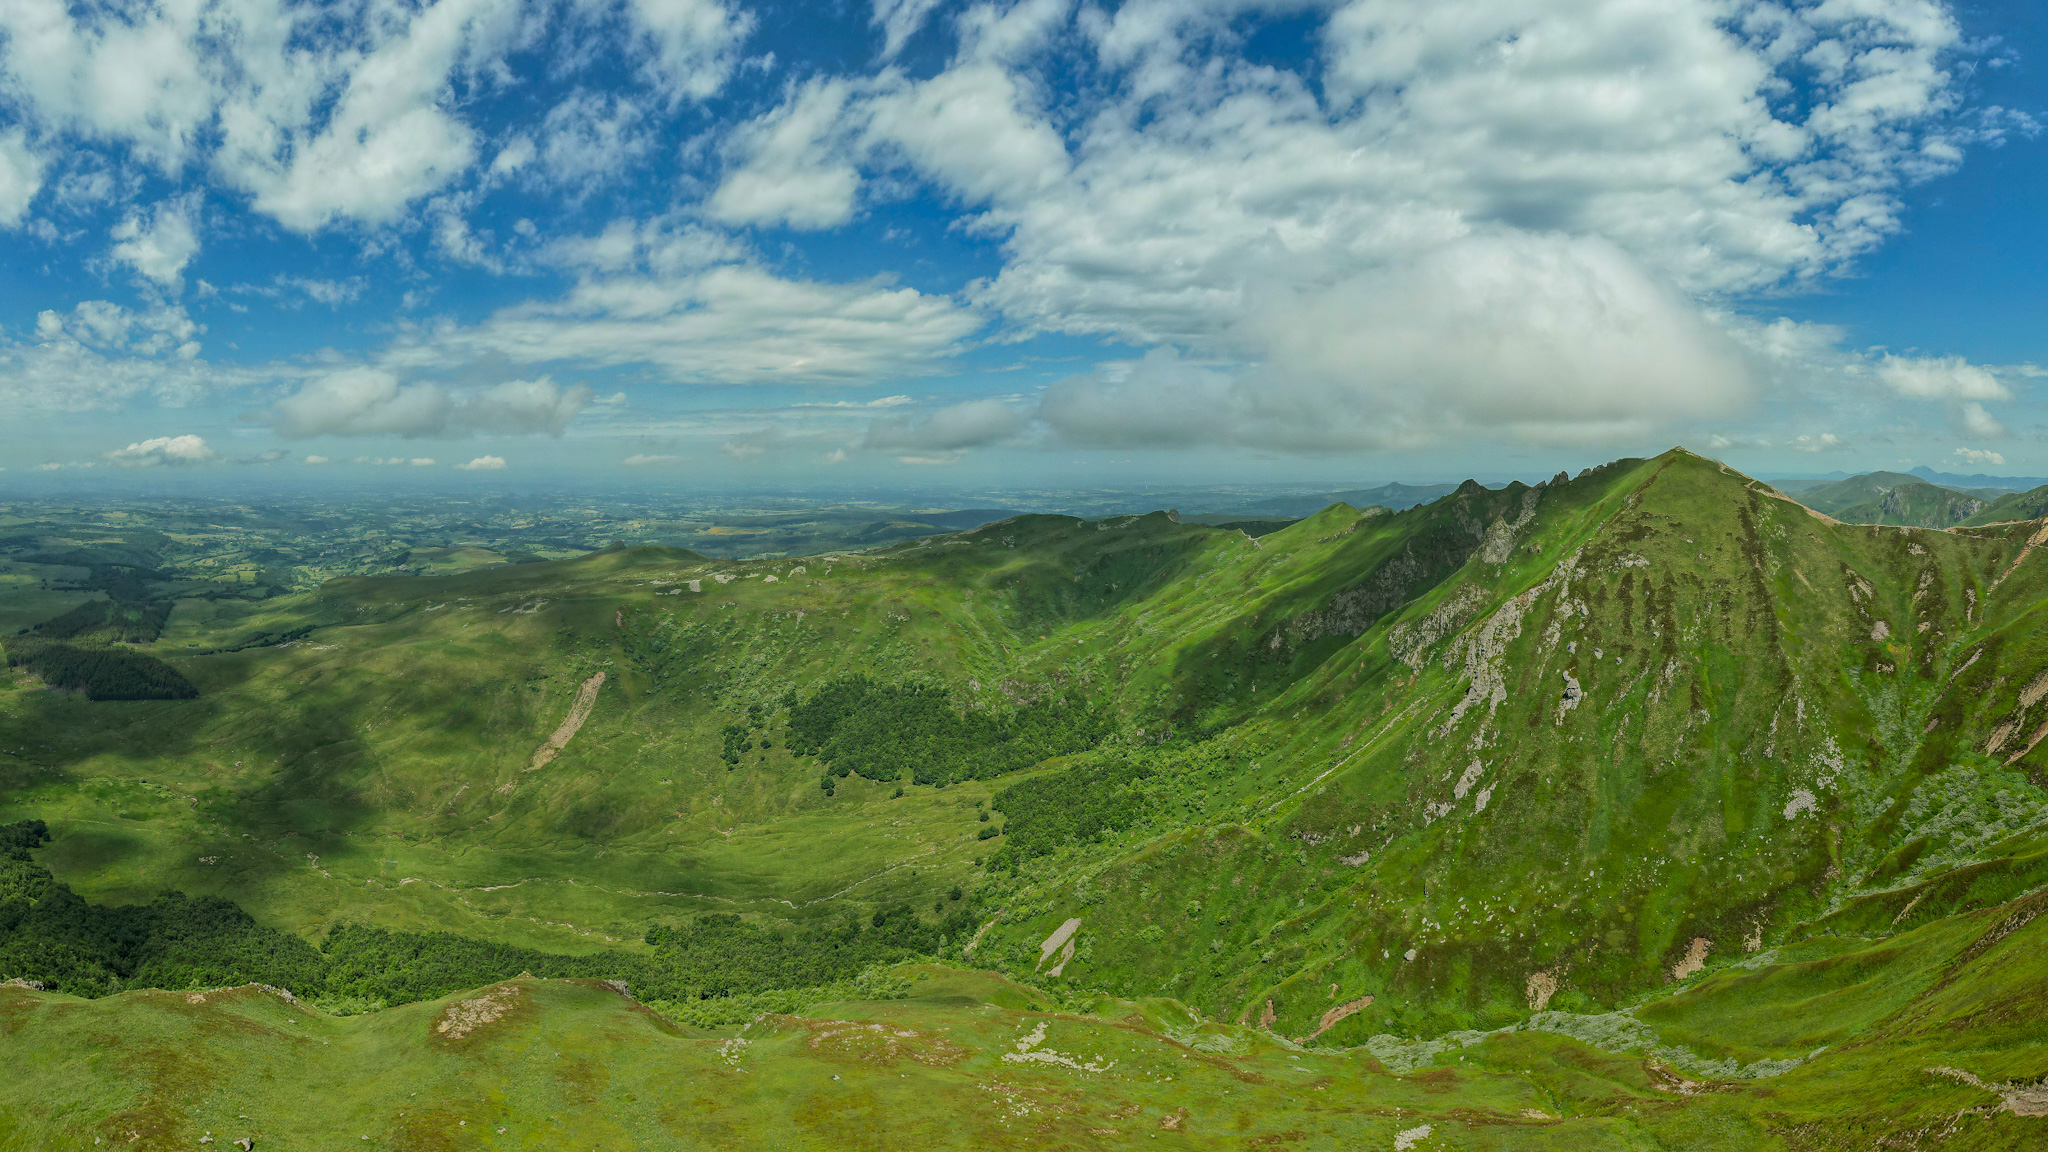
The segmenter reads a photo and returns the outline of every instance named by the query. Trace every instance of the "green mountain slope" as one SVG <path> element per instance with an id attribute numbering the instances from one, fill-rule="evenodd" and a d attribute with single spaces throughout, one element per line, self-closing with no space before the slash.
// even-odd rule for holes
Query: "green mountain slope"
<path id="1" fill-rule="evenodd" d="M 1941 487 L 1911 475 L 1887 472 L 1874 472 L 1797 493 L 1797 499 L 1804 505 L 1848 523 L 1901 525 L 1941 528 L 1970 520 L 1990 503 L 1993 496 Z"/>
<path id="2" fill-rule="evenodd" d="M 258 986 L 203 992 L 129 992 L 98 1000 L 0 987 L 0 1030 L 14 1073 L 0 1112 L 0 1148 L 118 1145 L 159 1150 L 252 1138 L 256 1147 L 505 1148 L 1209 1148 L 1213 1147 L 1802 1150 L 1907 1147 L 2023 1150 L 2038 1146 L 2048 1098 L 2037 1085 L 2048 929 L 2036 899 L 1932 922 L 1890 942 L 1836 936 L 1776 949 L 1619 1014 L 1535 1013 L 1515 1027 L 1408 1044 L 1385 1036 L 1357 1049 L 1301 1048 L 1256 1027 L 1206 1021 L 1171 999 L 1098 999 L 1062 1006 L 1030 986 L 937 964 L 900 967 L 887 998 L 821 1003 L 716 1032 L 674 1023 L 597 981 L 515 980 L 372 1014 L 337 1019 Z"/>
<path id="3" fill-rule="evenodd" d="M 2020 520 L 2034 520 L 2048 515 L 2048 485 L 2026 491 L 2006 494 L 1995 499 L 1961 523 L 1968 525 L 1988 525 Z"/>
<path id="4" fill-rule="evenodd" d="M 1005 973 L 1072 1008 L 1169 996 L 1215 1026 L 1406 1068 L 1459 1059 L 1451 1034 L 1512 1053 L 1540 1014 L 1592 1019 L 1626 1007 L 1698 1056 L 1692 1075 L 1794 1084 L 1816 1047 L 1875 1046 L 1832 1067 L 1841 1107 L 1745 1112 L 1705 1147 L 1832 1147 L 1825 1115 L 1908 1116 L 1858 1094 L 1907 1076 L 1870 1053 L 1936 1051 L 1959 1018 L 1992 1038 L 1939 1056 L 1988 1085 L 2048 1076 L 2048 1048 L 2000 1028 L 2041 985 L 2025 965 L 1974 966 L 2048 881 L 2048 640 L 2038 640 L 2048 569 L 2025 524 L 1946 532 L 1838 524 L 1708 460 L 1677 450 L 1531 486 L 1465 487 L 1407 513 L 1335 506 L 1259 539 L 1154 515 L 1097 521 L 1031 515 L 873 552 L 742 563 L 649 547 L 443 576 L 346 579 L 223 622 L 180 605 L 155 648 L 198 688 L 196 700 L 90 701 L 18 678 L 0 698 L 0 819 L 48 819 L 55 839 L 34 856 L 87 900 L 138 902 L 165 888 L 233 899 L 262 923 L 318 940 L 343 925 L 439 930 L 616 966 L 666 964 L 662 933 L 716 911 L 797 941 L 862 923 L 926 954 Z M 1796 1028 L 1751 1010 L 1780 996 Z M 1659 1055 L 1613 1057 L 1652 1080 Z"/>

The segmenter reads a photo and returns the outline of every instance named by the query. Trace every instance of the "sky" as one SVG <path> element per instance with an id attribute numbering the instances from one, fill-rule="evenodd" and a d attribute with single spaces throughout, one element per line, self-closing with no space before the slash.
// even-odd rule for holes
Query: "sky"
<path id="1" fill-rule="evenodd" d="M 1531 477 L 1682 444 L 1763 476 L 1895 468 L 2048 475 L 2047 23 L 2032 3 L 1919 0 L 1173 0 L 749 5 L 737 0 L 340 0 L 9 0 L 0 24 L 0 490 L 29 483 L 463 485 L 547 482 L 920 489 Z"/>

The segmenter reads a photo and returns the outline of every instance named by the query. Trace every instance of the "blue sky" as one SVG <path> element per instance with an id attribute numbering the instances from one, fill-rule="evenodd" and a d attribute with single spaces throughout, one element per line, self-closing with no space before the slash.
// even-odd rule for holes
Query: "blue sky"
<path id="1" fill-rule="evenodd" d="M 1766 475 L 1901 466 L 2048 475 L 2043 307 L 2048 34 L 2032 5 L 1901 0 L 1414 0 L 936 3 L 747 6 L 736 0 L 102 3 L 16 0 L 0 12 L 0 462 L 12 475 L 179 484 L 345 475 L 409 485 L 526 479 L 913 488 L 1526 476 L 1683 443 Z"/>

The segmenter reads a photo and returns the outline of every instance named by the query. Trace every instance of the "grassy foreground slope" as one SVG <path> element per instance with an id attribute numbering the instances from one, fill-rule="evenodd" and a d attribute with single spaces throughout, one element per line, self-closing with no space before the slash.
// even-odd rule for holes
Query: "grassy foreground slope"
<path id="1" fill-rule="evenodd" d="M 1255 1028 L 1208 1022 L 1171 999 L 1099 1000 L 1063 1009 L 1027 986 L 942 966 L 906 966 L 907 997 L 831 1004 L 714 1033 L 677 1026 L 599 982 L 518 980 L 364 1016 L 333 1018 L 257 986 L 200 992 L 128 992 L 95 1001 L 0 987 L 0 1017 L 13 1077 L 0 1117 L 0 1148 L 170 1148 L 253 1137 L 258 1148 L 533 1149 L 893 1148 L 1698 1149 L 2035 1148 L 2048 1111 L 2038 1044 L 2048 930 L 2034 902 L 1941 920 L 1888 945 L 1848 939 L 1784 950 L 1623 1015 L 1537 1014 L 1520 1027 L 1417 1045 L 1300 1049 Z M 1701 1051 L 1807 1054 L 1817 1043 L 1829 1048 L 1770 1080 L 1719 1077 Z"/>

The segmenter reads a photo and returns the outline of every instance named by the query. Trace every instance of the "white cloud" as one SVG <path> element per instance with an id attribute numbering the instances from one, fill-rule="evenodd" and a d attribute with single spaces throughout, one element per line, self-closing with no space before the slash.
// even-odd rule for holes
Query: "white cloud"
<path id="1" fill-rule="evenodd" d="M 442 0 L 414 11 L 409 20 L 368 20 L 365 44 L 309 60 L 278 44 L 262 78 L 234 88 L 220 109 L 222 144 L 216 161 L 228 180 L 254 194 L 254 206 L 295 231 L 313 232 L 339 219 L 378 224 L 396 219 L 409 204 L 437 190 L 471 166 L 476 153 L 475 132 L 451 112 L 446 90 L 458 70 L 483 68 L 511 46 L 521 32 L 521 5 L 515 0 Z"/>
<path id="2" fill-rule="evenodd" d="M 74 7 L 59 0 L 16 0 L 0 8 L 0 60 L 15 98 L 50 123 L 100 138 L 124 141 L 168 170 L 177 167 L 213 117 L 219 85 L 199 46 L 212 6 L 178 3 L 137 7 Z M 273 4 L 256 3 L 250 24 L 256 26 L 275 20 L 281 33 L 292 24 Z"/>
<path id="3" fill-rule="evenodd" d="M 128 265 L 157 285 L 175 292 L 182 288 L 184 268 L 200 249 L 200 243 L 194 224 L 192 203 L 188 200 L 161 204 L 147 212 L 131 214 L 111 231 L 116 242 L 111 253 L 113 258 Z"/>
<path id="4" fill-rule="evenodd" d="M 677 464 L 683 462 L 686 458 L 680 455 L 668 454 L 635 454 L 625 458 L 622 462 L 627 467 L 638 467 Z"/>
<path id="5" fill-rule="evenodd" d="M 1016 436 L 1024 430 L 1030 415 L 998 400 L 985 399 L 960 403 L 918 415 L 891 415 L 879 417 L 868 427 L 862 447 L 872 450 L 913 450 L 946 452 L 988 444 Z"/>
<path id="6" fill-rule="evenodd" d="M 32 338 L 21 340 L 0 339 L 0 403 L 15 409 L 78 411 L 113 408 L 145 397 L 167 407 L 191 404 L 210 394 L 245 387 L 270 377 L 272 371 L 209 363 L 199 358 L 201 327 L 179 307 L 160 304 L 134 311 L 106 301 L 88 300 L 65 312 L 46 310 L 38 314 Z"/>
<path id="7" fill-rule="evenodd" d="M 920 29 L 931 12 L 938 6 L 939 0 L 874 0 L 871 23 L 884 32 L 883 58 L 893 58 L 908 38 Z"/>
<path id="8" fill-rule="evenodd" d="M 718 91 L 732 71 L 740 46 L 753 27 L 752 15 L 735 13 L 714 0 L 627 0 L 627 9 L 651 50 L 643 71 L 652 83 L 676 101 L 683 98 L 702 99 Z"/>
<path id="9" fill-rule="evenodd" d="M 562 299 L 512 306 L 471 327 L 440 325 L 409 330 L 382 357 L 391 369 L 459 369 L 496 359 L 522 365 L 571 364 L 594 367 L 645 365 L 676 383 L 860 383 L 935 370 L 956 354 L 984 321 L 949 298 L 880 283 L 837 284 L 785 279 L 752 264 L 722 264 L 667 276 L 644 271 L 588 276 Z"/>
<path id="10" fill-rule="evenodd" d="M 331 462 L 329 457 L 323 455 L 311 454 L 303 458 L 304 463 L 310 465 L 323 465 Z"/>
<path id="11" fill-rule="evenodd" d="M 418 467 L 430 467 L 436 465 L 436 459 L 429 457 L 415 457 L 407 461 L 410 465 Z"/>
<path id="12" fill-rule="evenodd" d="M 1966 434 L 1979 437 L 1995 437 L 2005 435 L 2007 430 L 2004 425 L 1989 413 L 1982 404 L 1975 401 L 1968 401 L 1958 407 L 1955 418 L 1956 426 Z"/>
<path id="13" fill-rule="evenodd" d="M 25 132 L 19 128 L 0 133 L 0 227 L 14 228 L 20 225 L 30 205 L 42 187 L 47 160 L 27 145 Z"/>
<path id="14" fill-rule="evenodd" d="M 138 311 L 105 301 L 89 300 L 78 303 L 68 314 L 49 309 L 37 314 L 36 335 L 48 346 L 71 342 L 105 350 L 125 352 L 143 356 L 167 356 L 189 362 L 201 351 L 197 339 L 204 328 L 191 319 L 183 308 L 159 303 Z"/>
<path id="15" fill-rule="evenodd" d="M 0 8 L 0 66 L 18 103 L 47 127 L 125 145 L 174 176 L 200 152 L 229 184 L 253 194 L 256 208 L 297 231 L 314 231 L 335 220 L 385 223 L 471 166 L 475 133 L 457 117 L 451 87 L 455 80 L 490 68 L 534 26 L 522 0 L 440 0 L 422 5 L 339 11 L 325 5 L 274 0 L 80 7 L 53 0 L 25 0 Z"/>
<path id="16" fill-rule="evenodd" d="M 1056 332 L 1178 348 L 1181 355 L 1072 379 L 1048 394 L 1041 416 L 1067 438 L 1120 443 L 1236 442 L 1303 449 L 1420 442 L 1469 430 L 1551 442 L 1623 436 L 1736 410 L 1757 394 L 1748 353 L 1715 312 L 1722 298 L 1831 276 L 1897 229 L 1902 187 L 1954 168 L 1965 144 L 1998 135 L 1994 121 L 1960 122 L 1958 82 L 1948 63 L 1961 35 L 1946 9 L 1927 0 L 1845 0 L 1793 8 L 1752 0 L 1463 0 L 1442 4 L 1354 0 L 1335 9 L 1323 31 L 1325 93 L 1289 73 L 1215 51 L 1230 40 L 1234 6 L 1135 0 L 1110 13 L 1042 0 L 962 16 L 961 50 L 949 67 L 922 81 L 888 69 L 865 81 L 812 80 L 732 137 L 740 162 L 707 205 L 725 221 L 837 227 L 857 211 L 863 181 L 903 168 L 980 212 L 968 225 L 1002 239 L 1006 264 L 968 296 L 1007 321 L 1009 335 Z M 1049 100 L 1036 79 L 1055 67 L 1078 70 L 1075 99 Z M 922 13 L 888 2 L 873 10 L 878 26 L 914 28 Z M 1051 57 L 1080 43 L 1082 58 Z"/>
<path id="17" fill-rule="evenodd" d="M 711 217 L 728 224 L 786 225 L 804 230 L 839 226 L 851 219 L 862 180 L 856 170 L 852 126 L 843 121 L 854 86 L 844 79 L 820 79 L 798 86 L 783 105 L 731 134 L 727 148 L 736 164 L 704 206 Z"/>
<path id="18" fill-rule="evenodd" d="M 504 458 L 496 455 L 481 455 L 464 464 L 454 465 L 458 470 L 473 471 L 492 471 L 505 469 L 507 464 Z"/>
<path id="19" fill-rule="evenodd" d="M 643 111 L 630 99 L 578 89 L 552 108 L 537 129 L 538 143 L 535 170 L 555 186 L 566 189 L 579 198 L 619 174 L 647 150 L 652 141 L 638 130 Z"/>
<path id="20" fill-rule="evenodd" d="M 590 389 L 581 384 L 564 389 L 547 378 L 510 381 L 488 388 L 459 392 L 432 382 L 404 384 L 390 371 L 367 366 L 342 369 L 310 382 L 294 394 L 274 404 L 267 419 L 280 434 L 296 438 L 323 435 L 394 435 L 407 438 L 457 436 L 481 432 L 504 434 L 539 433 L 559 435 L 590 400 Z"/>
<path id="21" fill-rule="evenodd" d="M 2011 398 L 2010 390 L 1989 371 L 1960 357 L 1932 358 L 1901 357 L 1886 354 L 1876 366 L 1877 379 L 1901 396 L 1915 399 L 1942 400 L 2003 400 Z"/>
<path id="22" fill-rule="evenodd" d="M 136 442 L 104 454 L 106 459 L 123 466 L 180 466 L 207 463 L 217 460 L 217 454 L 200 436 L 187 434 L 170 437 L 158 437 Z"/>
<path id="23" fill-rule="evenodd" d="M 1787 445 L 1792 450 L 1809 453 L 1817 453 L 1848 449 L 1850 444 L 1833 433 L 1803 434 L 1792 439 Z"/>
<path id="24" fill-rule="evenodd" d="M 2000 452 L 1959 447 L 1954 450 L 1953 459 L 1957 466 L 1987 466 L 2004 467 L 2007 459 Z"/>

